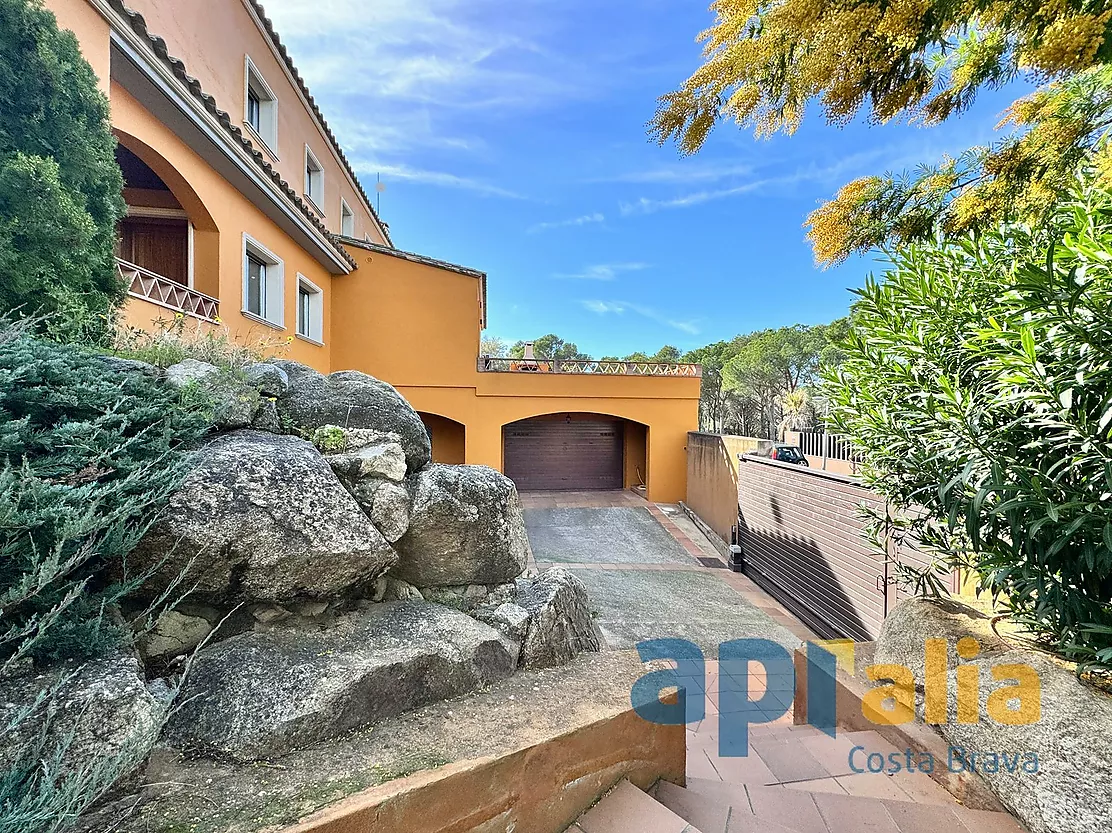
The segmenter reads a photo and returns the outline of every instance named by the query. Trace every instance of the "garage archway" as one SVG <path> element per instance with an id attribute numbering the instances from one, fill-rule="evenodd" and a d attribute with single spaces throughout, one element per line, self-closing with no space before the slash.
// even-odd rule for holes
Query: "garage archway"
<path id="1" fill-rule="evenodd" d="M 637 485 L 645 471 L 646 426 L 604 414 L 565 412 L 534 417 L 507 424 L 503 428 L 503 471 L 523 491 L 577 491 L 614 490 Z"/>
<path id="2" fill-rule="evenodd" d="M 465 425 L 449 418 L 440 415 L 427 412 L 417 412 L 429 434 L 432 446 L 432 458 L 434 462 L 449 464 L 465 464 L 466 430 Z"/>

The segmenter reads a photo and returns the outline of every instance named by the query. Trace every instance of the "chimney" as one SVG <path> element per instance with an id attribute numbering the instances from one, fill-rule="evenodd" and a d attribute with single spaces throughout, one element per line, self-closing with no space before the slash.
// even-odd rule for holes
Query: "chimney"
<path id="1" fill-rule="evenodd" d="M 523 361 L 535 362 L 536 358 L 534 352 L 534 342 L 530 341 L 524 343 L 524 348 Z"/>

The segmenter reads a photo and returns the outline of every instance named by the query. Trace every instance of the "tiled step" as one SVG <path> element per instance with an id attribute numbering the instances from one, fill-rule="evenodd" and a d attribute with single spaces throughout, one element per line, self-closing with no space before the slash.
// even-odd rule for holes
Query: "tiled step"
<path id="1" fill-rule="evenodd" d="M 740 822 L 748 812 L 759 821 L 775 823 L 799 833 L 822 833 L 860 830 L 881 833 L 940 833 L 952 830 L 956 833 L 1018 833 L 1023 829 L 1008 814 L 973 811 L 959 805 L 953 797 L 925 773 L 905 771 L 895 774 L 861 772 L 870 753 L 880 753 L 886 759 L 898 750 L 875 731 L 839 733 L 834 739 L 808 726 L 763 727 L 750 733 L 749 754 L 744 758 L 719 757 L 717 718 L 709 717 L 688 734 L 688 793 L 699 795 L 716 808 L 729 807 L 731 818 Z M 661 796 L 667 796 L 673 809 L 700 806 L 690 795 L 681 797 L 664 787 Z M 850 757 L 855 747 L 861 747 L 851 764 Z M 729 833 L 737 833 L 733 823 Z"/>
<path id="2" fill-rule="evenodd" d="M 650 796 L 628 782 L 623 780 L 570 828 L 568 833 L 704 833 Z"/>
<path id="3" fill-rule="evenodd" d="M 790 830 L 799 833 L 915 833 L 1023 833 L 1023 828 L 1008 814 L 971 810 L 954 803 L 949 806 L 851 795 L 830 791 L 820 784 L 802 784 L 773 786 L 734 784 L 706 779 L 688 779 L 688 785 L 682 798 L 669 788 L 658 788 L 658 799 L 682 816 L 691 808 L 700 807 L 700 818 L 719 818 L 723 808 L 729 808 L 729 825 L 725 828 L 712 828 L 704 833 L 735 833 L 739 831 L 766 831 L 760 824 L 776 824 L 771 830 Z"/>
<path id="4" fill-rule="evenodd" d="M 794 830 L 766 819 L 758 819 L 752 812 L 747 801 L 735 805 L 729 801 L 719 801 L 663 781 L 655 787 L 654 794 L 659 802 L 706 833 L 798 833 Z"/>

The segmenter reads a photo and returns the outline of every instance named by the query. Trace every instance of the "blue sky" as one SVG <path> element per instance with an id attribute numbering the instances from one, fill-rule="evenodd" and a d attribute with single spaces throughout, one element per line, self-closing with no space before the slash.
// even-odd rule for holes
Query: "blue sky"
<path id="1" fill-rule="evenodd" d="M 489 334 L 511 341 L 555 332 L 594 356 L 656 350 L 665 342 L 687 349 L 756 329 L 800 323 L 818 324 L 845 314 L 851 299 L 846 287 L 858 286 L 874 264 L 867 257 L 824 271 L 815 267 L 802 225 L 807 214 L 851 178 L 907 168 L 991 140 L 999 113 L 1023 88 L 984 95 L 970 113 L 941 127 L 871 126 L 862 121 L 841 129 L 827 125 L 816 110 L 796 135 L 759 141 L 730 123 L 721 126 L 701 153 L 689 158 L 649 142 L 645 129 L 659 95 L 679 85 L 700 62 L 696 35 L 713 21 L 705 0 L 269 0 L 265 7 L 369 192 L 378 173 L 386 185 L 380 208 L 398 247 L 487 271 L 489 275 Z"/>

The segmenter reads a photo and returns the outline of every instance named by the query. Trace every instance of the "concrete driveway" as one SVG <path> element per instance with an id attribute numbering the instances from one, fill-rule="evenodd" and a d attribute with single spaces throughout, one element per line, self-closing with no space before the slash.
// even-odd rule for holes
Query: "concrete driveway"
<path id="1" fill-rule="evenodd" d="M 522 493 L 527 530 L 538 568 L 560 564 L 575 573 L 586 585 L 598 622 L 611 650 L 629 649 L 645 639 L 682 638 L 698 644 L 708 658 L 717 657 L 719 643 L 744 637 L 769 639 L 791 650 L 813 636 L 797 620 L 743 576 L 729 572 L 711 544 L 678 507 L 652 504 L 629 492 L 575 493 L 533 493 Z"/>

